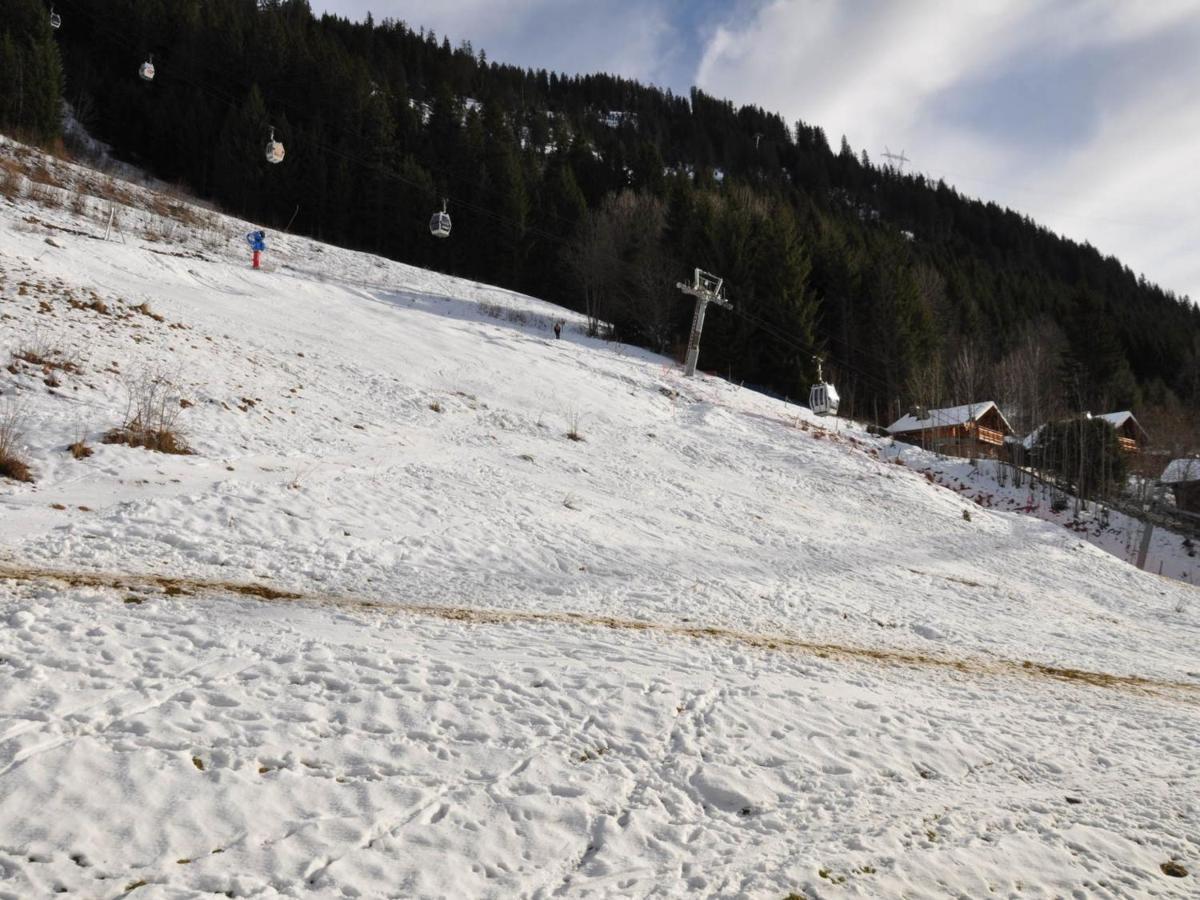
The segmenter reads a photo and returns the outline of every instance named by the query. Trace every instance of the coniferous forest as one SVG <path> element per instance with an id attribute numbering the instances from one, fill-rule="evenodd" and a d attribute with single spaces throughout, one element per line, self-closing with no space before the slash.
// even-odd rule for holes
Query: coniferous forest
<path id="1" fill-rule="evenodd" d="M 235 213 L 265 224 L 530 293 L 583 311 L 615 337 L 679 355 L 686 339 L 692 304 L 674 288 L 698 266 L 723 276 L 735 310 L 709 310 L 700 367 L 791 398 L 805 397 L 820 354 L 852 414 L 885 422 L 906 408 L 996 399 L 1019 429 L 1071 411 L 1156 410 L 1163 421 L 1188 419 L 1200 403 L 1200 311 L 1090 246 L 1063 239 L 1014 211 L 961 195 L 952 186 L 878 165 L 815 126 L 692 91 L 687 97 L 608 75 L 567 76 L 505 65 L 480 50 L 396 20 L 356 22 L 313 14 L 306 0 L 60 0 L 61 29 L 52 30 L 41 0 L 0 0 L 0 128 L 47 145 L 57 140 L 60 96 L 93 135 L 112 145 L 118 155 Z M 433 239 L 426 224 L 445 198 L 455 226 L 450 240 Z M 282 165 L 268 165 L 262 151 L 271 127 L 288 150 Z M 151 53 L 159 74 L 152 84 L 138 80 L 137 68 Z"/>

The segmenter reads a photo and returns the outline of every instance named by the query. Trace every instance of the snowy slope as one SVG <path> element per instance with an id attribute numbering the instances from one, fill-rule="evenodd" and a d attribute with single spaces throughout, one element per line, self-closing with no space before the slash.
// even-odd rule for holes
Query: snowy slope
<path id="1" fill-rule="evenodd" d="M 1194 896 L 1196 878 L 1165 875 L 1164 862 L 1200 869 L 1200 607 L 1193 587 L 1140 572 L 1057 526 L 988 509 L 881 457 L 888 442 L 714 379 L 683 380 L 664 358 L 583 338 L 578 317 L 534 299 L 291 237 L 273 237 L 265 273 L 248 270 L 240 223 L 121 187 L 119 229 L 103 242 L 111 200 L 77 200 L 49 186 L 0 202 L 0 355 L 35 346 L 78 367 L 74 373 L 19 364 L 0 370 L 1 401 L 20 405 L 35 485 L 0 481 L 0 788 L 0 897 L 42 896 L 63 887 L 82 896 L 472 896 Z M 192 456 L 167 456 L 99 441 L 124 416 L 129 386 L 154 373 L 171 377 Z M 53 179 L 113 197 L 113 187 L 60 166 Z M 83 436 L 95 454 L 77 460 L 63 449 Z M 569 323 L 561 342 L 548 329 L 556 317 Z"/>
<path id="2" fill-rule="evenodd" d="M 967 460 L 942 456 L 915 446 L 897 442 L 880 452 L 883 458 L 899 461 L 940 485 L 957 492 L 981 506 L 1025 513 L 1071 530 L 1085 540 L 1127 562 L 1135 564 L 1143 536 L 1144 522 L 1099 504 L 1088 504 L 1077 511 L 1073 496 L 1064 508 L 1055 510 L 1052 489 L 1046 483 L 1032 481 L 1026 474 L 1020 485 L 1015 484 L 1011 467 L 993 460 Z M 1200 560 L 1194 542 L 1185 536 L 1157 526 L 1152 532 L 1145 565 L 1145 570 L 1194 584 L 1200 579 Z"/>

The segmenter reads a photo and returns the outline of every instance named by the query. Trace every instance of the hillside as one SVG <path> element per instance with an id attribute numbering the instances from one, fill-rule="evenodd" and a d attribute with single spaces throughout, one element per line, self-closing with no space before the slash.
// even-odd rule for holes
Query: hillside
<path id="1" fill-rule="evenodd" d="M 618 78 L 524 71 L 412 24 L 314 17 L 306 0 L 213 0 L 170 8 L 150 0 L 63 0 L 63 28 L 51 34 L 41 0 L 4 0 L 3 28 L 15 47 L 36 48 L 7 60 L 7 83 L 29 85 L 24 103 L 0 104 L 0 127 L 54 140 L 54 98 L 62 94 L 83 122 L 125 158 L 257 222 L 555 300 L 613 324 L 619 339 L 670 354 L 686 333 L 689 311 L 673 284 L 696 265 L 725 276 L 736 312 L 711 317 L 710 369 L 792 398 L 804 394 L 816 354 L 826 356 L 853 414 L 887 423 L 913 403 L 936 408 L 993 397 L 1026 431 L 1070 410 L 1134 409 L 1166 443 L 1165 422 L 1193 444 L 1200 397 L 1200 311 L 1092 246 L 1062 239 L 1016 211 L 962 195 L 950 184 L 873 165 L 868 152 L 824 133 L 819 122 L 787 122 L 769 110 L 733 105 L 695 90 L 686 98 Z M 425 225 L 446 197 L 456 230 L 447 242 L 430 242 Z M 261 157 L 271 127 L 289 149 L 284 164 L 270 167 Z M 149 53 L 158 63 L 152 85 L 135 74 Z M 963 348 L 975 364 L 962 373 Z"/>
<path id="2" fill-rule="evenodd" d="M 664 357 L 584 336 L 584 318 L 519 294 L 292 237 L 272 237 L 266 271 L 251 272 L 241 235 L 250 225 L 4 145 L 8 168 L 36 175 L 0 204 L 0 401 L 24 426 L 19 449 L 37 481 L 0 484 L 0 896 L 39 896 L 62 890 L 86 896 L 579 896 L 1190 896 L 1197 867 L 1200 606 L 1193 587 L 1140 572 L 1060 527 L 984 507 L 884 458 L 889 448 L 848 420 L 817 421 L 808 411 L 707 376 L 685 381 Z M 148 384 L 161 385 L 191 455 L 170 455 L 101 442 Z M 568 324 L 560 342 L 547 326 L 560 317 Z"/>

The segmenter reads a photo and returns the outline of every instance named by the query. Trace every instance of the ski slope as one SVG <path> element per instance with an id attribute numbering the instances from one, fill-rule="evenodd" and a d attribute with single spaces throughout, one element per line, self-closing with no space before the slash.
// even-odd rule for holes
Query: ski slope
<path id="1" fill-rule="evenodd" d="M 241 236 L 250 225 L 163 201 L 133 185 L 114 192 L 90 173 L 53 163 L 59 187 L 27 188 L 0 206 L 0 401 L 19 408 L 35 484 L 0 483 L 0 896 L 160 897 L 1195 897 L 1200 855 L 1200 608 L 1195 587 L 1139 571 L 1059 526 L 981 506 L 888 458 L 887 441 L 713 378 L 682 379 L 668 359 L 584 337 L 580 317 L 535 299 L 294 237 L 269 236 L 268 270 L 252 272 Z M 100 441 L 124 417 L 130 388 L 152 375 L 168 376 L 191 455 L 169 456 Z M 34 346 L 78 371 L 9 364 L 9 354 Z M 64 449 L 82 438 L 95 452 L 78 460 Z M 103 241 L 111 207 L 120 223 Z"/>

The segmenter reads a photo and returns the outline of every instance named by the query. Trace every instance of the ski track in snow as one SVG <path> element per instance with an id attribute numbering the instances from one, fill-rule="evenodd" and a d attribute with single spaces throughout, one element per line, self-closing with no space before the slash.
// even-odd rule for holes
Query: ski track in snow
<path id="1" fill-rule="evenodd" d="M 22 406 L 36 485 L 0 481 L 0 575 L 26 569 L 129 574 L 128 587 L 0 576 L 0 898 L 83 897 L 649 897 L 1194 897 L 1196 879 L 1165 876 L 1168 859 L 1200 871 L 1200 709 L 1194 693 L 1113 689 L 1070 680 L 779 651 L 671 632 L 707 628 L 909 654 L 1057 667 L 1200 687 L 1200 603 L 1192 586 L 1140 572 L 1061 526 L 981 507 L 889 459 L 896 451 L 851 422 L 820 422 L 806 411 L 708 377 L 685 381 L 662 357 L 585 338 L 580 317 L 531 298 L 288 236 L 269 238 L 268 272 L 249 272 L 239 238 L 250 226 L 223 218 L 150 243 L 139 235 L 152 213 L 124 210 L 121 241 L 100 242 L 107 204 L 76 211 L 0 200 L 0 354 L 40 343 L 77 363 L 53 388 L 33 365 L 0 372 L 0 388 Z M 98 441 L 124 414 L 126 380 L 153 369 L 169 372 L 189 405 L 180 420 L 196 456 L 167 457 Z M 656 627 L 605 629 L 534 617 L 475 622 L 333 603 L 259 602 L 230 591 L 178 597 L 132 577 L 154 573 L 387 605 L 609 617 Z M 62 449 L 82 435 L 96 453 L 77 461 Z M 907 466 L 934 469 L 933 458 L 907 449 Z M 941 464 L 938 477 L 986 478 Z M 548 325 L 561 316 L 568 337 L 555 342 Z M 576 418 L 583 441 L 565 437 Z"/>

